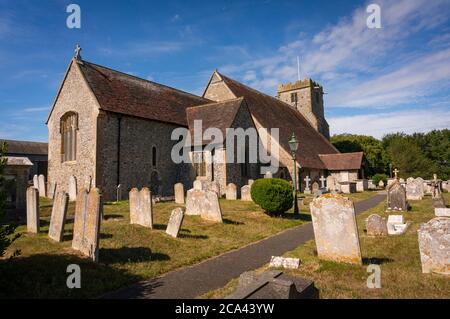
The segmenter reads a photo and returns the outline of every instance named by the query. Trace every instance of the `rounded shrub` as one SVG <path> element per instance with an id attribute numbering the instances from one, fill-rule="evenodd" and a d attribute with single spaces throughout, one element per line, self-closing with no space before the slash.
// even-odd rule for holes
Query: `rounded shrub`
<path id="1" fill-rule="evenodd" d="M 257 179 L 252 185 L 251 190 L 251 196 L 253 201 L 260 206 L 263 210 L 272 215 L 280 215 L 290 209 L 293 204 L 293 190 L 291 184 L 284 179 L 272 178 Z"/>

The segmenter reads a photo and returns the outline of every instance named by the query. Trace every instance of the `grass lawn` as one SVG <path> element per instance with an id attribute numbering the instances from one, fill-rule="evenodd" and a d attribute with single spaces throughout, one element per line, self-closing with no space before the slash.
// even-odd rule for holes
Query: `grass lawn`
<path id="1" fill-rule="evenodd" d="M 300 207 L 302 213 L 299 219 L 294 219 L 291 213 L 286 213 L 283 217 L 272 218 L 263 213 L 257 205 L 251 202 L 221 200 L 224 220 L 224 224 L 215 224 L 204 221 L 199 216 L 185 216 L 179 238 L 176 239 L 164 234 L 171 211 L 178 206 L 172 202 L 166 203 L 157 203 L 154 207 L 154 230 L 135 225 L 129 225 L 129 203 L 125 201 L 118 203 L 106 203 L 104 209 L 105 217 L 101 224 L 99 263 L 95 264 L 71 249 L 74 210 L 75 205 L 72 201 L 69 206 L 68 220 L 65 228 L 64 241 L 60 243 L 53 242 L 47 238 L 52 202 L 41 197 L 41 232 L 37 235 L 26 233 L 26 226 L 21 226 L 16 230 L 23 235 L 8 249 L 6 257 L 0 260 L 0 298 L 28 297 L 26 298 L 95 297 L 107 292 L 130 285 L 138 281 L 152 278 L 177 268 L 194 264 L 206 259 L 276 234 L 284 230 L 311 221 L 307 206 Z M 81 267 L 82 289 L 67 289 L 66 284 L 67 275 L 66 270 L 69 264 L 77 264 Z M 16 250 L 20 250 L 20 256 L 9 260 L 8 257 Z M 363 196 L 359 194 L 351 194 L 356 197 L 374 196 L 374 192 Z"/>
<path id="2" fill-rule="evenodd" d="M 320 261 L 317 257 L 315 242 L 312 240 L 285 254 L 286 257 L 294 257 L 302 259 L 299 270 L 285 270 L 285 272 L 306 277 L 314 280 L 316 286 L 320 291 L 320 298 L 450 298 L 450 278 L 442 275 L 434 274 L 422 274 L 417 233 L 420 224 L 428 221 L 435 217 L 430 195 L 421 201 L 410 201 L 412 210 L 404 214 L 406 220 L 412 223 L 406 233 L 400 236 L 376 237 L 367 237 L 364 230 L 364 220 L 371 214 L 376 213 L 386 217 L 389 215 L 384 212 L 384 202 L 357 217 L 360 241 L 364 266 L 342 264 L 325 261 Z M 369 289 L 366 284 L 368 276 L 367 269 L 368 264 L 378 264 L 381 268 L 381 289 Z M 236 278 L 222 288 L 205 294 L 202 298 L 220 298 L 232 292 L 238 284 Z M 450 202 L 450 194 L 444 194 L 446 202 Z M 266 271 L 267 265 L 260 269 Z"/>

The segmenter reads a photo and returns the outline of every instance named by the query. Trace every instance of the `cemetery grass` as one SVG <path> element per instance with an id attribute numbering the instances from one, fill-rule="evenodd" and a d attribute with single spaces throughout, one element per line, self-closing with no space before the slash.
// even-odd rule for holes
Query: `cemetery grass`
<path id="1" fill-rule="evenodd" d="M 298 270 L 282 270 L 285 272 L 294 275 L 302 276 L 313 280 L 320 293 L 320 298 L 362 298 L 366 299 L 375 298 L 397 299 L 416 298 L 442 298 L 446 299 L 450 298 L 450 281 L 446 276 L 437 274 L 422 274 L 417 231 L 420 225 L 435 217 L 431 199 L 429 195 L 421 201 L 409 201 L 412 207 L 411 211 L 403 214 L 406 221 L 411 223 L 406 233 L 400 236 L 370 237 L 365 234 L 364 220 L 371 214 L 375 213 L 387 218 L 389 214 L 384 211 L 384 202 L 369 210 L 357 216 L 357 220 L 363 261 L 363 266 L 350 265 L 318 260 L 315 242 L 312 240 L 285 254 L 285 257 L 301 258 L 301 263 Z M 370 274 L 366 271 L 369 264 L 378 264 L 381 268 L 381 289 L 367 289 L 367 279 Z M 229 282 L 225 287 L 205 294 L 201 298 L 221 298 L 233 292 L 238 283 L 237 278 Z M 445 192 L 444 196 L 447 204 L 450 200 L 450 194 Z M 267 270 L 268 264 L 257 271 Z"/>

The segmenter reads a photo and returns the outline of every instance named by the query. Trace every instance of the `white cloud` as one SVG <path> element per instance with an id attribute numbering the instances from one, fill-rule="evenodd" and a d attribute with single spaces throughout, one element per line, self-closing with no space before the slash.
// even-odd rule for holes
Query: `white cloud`
<path id="1" fill-rule="evenodd" d="M 48 107 L 29 107 L 31 108 L 26 108 L 22 111 L 25 113 L 30 113 L 39 112 L 50 111 L 50 108 Z"/>
<path id="2" fill-rule="evenodd" d="M 385 112 L 376 114 L 332 117 L 328 119 L 331 130 L 331 134 L 338 134 L 347 133 L 367 135 L 371 135 L 377 138 L 382 138 L 383 135 L 390 133 L 403 132 L 408 134 L 416 132 L 427 132 L 436 129 L 441 129 L 450 128 L 450 107 L 445 109 L 438 109 L 420 110 L 393 112 Z"/>

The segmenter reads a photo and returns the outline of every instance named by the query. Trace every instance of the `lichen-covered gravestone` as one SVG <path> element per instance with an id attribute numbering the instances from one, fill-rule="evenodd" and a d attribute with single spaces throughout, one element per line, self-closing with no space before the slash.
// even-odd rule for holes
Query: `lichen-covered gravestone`
<path id="1" fill-rule="evenodd" d="M 450 218 L 443 217 L 439 217 L 433 219 L 426 223 L 421 225 L 418 231 L 419 246 L 423 273 L 436 273 L 450 275 Z"/>
<path id="2" fill-rule="evenodd" d="M 27 188 L 26 196 L 27 216 L 27 231 L 31 233 L 39 233 L 40 227 L 40 223 L 39 200 L 39 190 L 31 186 Z"/>
<path id="3" fill-rule="evenodd" d="M 408 206 L 406 198 L 406 193 L 405 189 L 400 183 L 397 179 L 388 187 L 387 192 L 388 192 L 387 197 L 387 209 L 390 211 L 406 211 L 408 210 Z"/>
<path id="4" fill-rule="evenodd" d="M 94 262 L 98 262 L 99 240 L 101 213 L 100 207 L 101 203 L 99 190 L 97 188 L 93 188 L 89 194 L 85 189 L 81 189 L 77 196 L 75 212 L 75 216 L 73 233 L 72 248 L 93 259 Z"/>
<path id="5" fill-rule="evenodd" d="M 241 200 L 246 201 L 252 201 L 250 190 L 252 188 L 248 185 L 243 185 L 245 186 L 241 187 Z"/>
<path id="6" fill-rule="evenodd" d="M 48 236 L 53 240 L 60 242 L 63 240 L 65 222 L 66 220 L 68 205 L 68 194 L 63 191 L 58 191 L 55 195 L 53 203 L 51 218 Z"/>
<path id="7" fill-rule="evenodd" d="M 56 189 L 57 185 L 55 181 L 50 181 L 48 185 L 47 197 L 50 199 L 54 199 L 56 194 Z"/>
<path id="8" fill-rule="evenodd" d="M 76 177 L 72 175 L 72 176 L 69 177 L 69 184 L 68 189 L 69 197 L 70 201 L 75 201 L 77 198 L 77 182 Z"/>
<path id="9" fill-rule="evenodd" d="M 226 192 L 226 199 L 229 200 L 237 200 L 237 187 L 234 183 L 230 183 L 227 185 Z"/>
<path id="10" fill-rule="evenodd" d="M 46 189 L 45 176 L 41 174 L 38 178 L 39 186 L 39 196 L 42 197 L 46 197 Z"/>
<path id="11" fill-rule="evenodd" d="M 216 222 L 222 222 L 222 215 L 221 208 L 219 203 L 217 193 L 210 191 L 203 191 L 194 189 L 190 189 L 187 194 L 186 205 L 186 215 L 200 215 L 203 219 Z"/>
<path id="12" fill-rule="evenodd" d="M 409 180 L 408 178 L 409 182 L 408 181 L 406 185 L 406 194 L 407 200 L 422 200 L 424 193 L 423 182 L 418 179 Z"/>
<path id="13" fill-rule="evenodd" d="M 316 245 L 319 258 L 321 259 L 347 263 L 362 264 L 362 260 L 357 227 L 353 202 L 347 198 L 337 194 L 326 194 L 314 199 L 310 204 L 310 208 L 313 224 Z"/>
<path id="14" fill-rule="evenodd" d="M 178 204 L 184 204 L 185 202 L 184 190 L 184 186 L 182 183 L 178 183 L 174 185 L 175 203 Z"/>
<path id="15" fill-rule="evenodd" d="M 149 228 L 153 228 L 153 220 L 152 199 L 152 195 L 150 191 L 147 187 L 143 187 L 140 192 L 137 188 L 133 188 L 129 193 L 130 217 L 130 224 L 137 224 Z"/>
<path id="16" fill-rule="evenodd" d="M 365 221 L 366 228 L 368 237 L 369 236 L 384 236 L 388 235 L 387 223 L 386 218 L 384 218 L 376 214 L 371 214 Z"/>
<path id="17" fill-rule="evenodd" d="M 171 236 L 175 238 L 178 237 L 179 232 L 184 218 L 184 214 L 182 209 L 178 207 L 179 208 L 175 208 L 172 212 L 167 226 L 166 233 Z"/>

